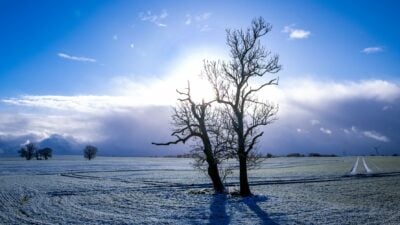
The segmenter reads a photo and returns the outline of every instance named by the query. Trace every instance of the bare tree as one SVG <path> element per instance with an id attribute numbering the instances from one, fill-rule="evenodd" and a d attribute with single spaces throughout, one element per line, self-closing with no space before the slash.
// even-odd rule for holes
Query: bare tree
<path id="1" fill-rule="evenodd" d="M 36 145 L 33 143 L 29 143 L 27 144 L 18 151 L 21 157 L 25 157 L 27 161 L 28 160 L 31 160 L 35 154 L 36 149 Z"/>
<path id="2" fill-rule="evenodd" d="M 195 165 L 199 168 L 202 168 L 207 162 L 207 173 L 212 182 L 215 193 L 221 193 L 225 191 L 224 186 L 219 173 L 219 165 L 224 158 L 224 153 L 227 152 L 224 148 L 228 147 L 228 142 L 221 136 L 226 133 L 222 132 L 223 121 L 221 114 L 222 112 L 212 108 L 212 101 L 208 102 L 195 103 L 192 98 L 190 90 L 190 85 L 189 82 L 185 92 L 177 91 L 180 96 L 178 106 L 174 108 L 174 112 L 172 116 L 174 129 L 171 135 L 175 137 L 176 140 L 164 143 L 151 143 L 157 145 L 168 145 L 181 143 L 185 144 L 189 140 L 198 140 L 199 142 L 193 150 L 194 155 L 196 159 Z"/>
<path id="3" fill-rule="evenodd" d="M 278 78 L 273 78 L 266 82 L 256 85 L 256 78 L 261 77 L 267 74 L 274 74 L 280 71 L 279 58 L 277 55 L 273 55 L 260 43 L 260 39 L 272 29 L 272 26 L 261 17 L 253 20 L 250 28 L 245 30 L 241 29 L 235 30 L 227 30 L 227 44 L 230 49 L 230 61 L 204 61 L 204 72 L 214 89 L 217 102 L 224 105 L 231 121 L 232 127 L 236 134 L 236 147 L 235 152 L 239 161 L 240 173 L 240 196 L 251 196 L 247 173 L 249 160 L 253 154 L 255 146 L 263 133 L 259 127 L 269 124 L 275 120 L 278 107 L 266 101 L 259 100 L 256 94 L 266 86 L 278 84 Z"/>
<path id="4" fill-rule="evenodd" d="M 93 157 L 94 159 L 96 155 L 98 150 L 97 147 L 89 145 L 87 145 L 84 149 L 84 157 L 89 160 L 93 159 Z"/>
<path id="5" fill-rule="evenodd" d="M 49 160 L 47 159 L 52 157 L 52 149 L 48 147 L 46 147 L 44 148 L 39 150 L 39 152 L 40 156 L 42 156 L 45 160 Z"/>

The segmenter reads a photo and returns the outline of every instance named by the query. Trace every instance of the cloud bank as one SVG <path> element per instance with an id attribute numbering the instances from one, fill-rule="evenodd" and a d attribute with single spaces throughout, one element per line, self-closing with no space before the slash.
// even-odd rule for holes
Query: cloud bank
<path id="1" fill-rule="evenodd" d="M 13 146 L 25 142 L 28 138 L 32 141 L 41 141 L 58 137 L 57 143 L 63 142 L 58 139 L 65 138 L 67 143 L 72 142 L 71 146 L 79 146 L 88 143 L 98 145 L 106 155 L 169 155 L 185 152 L 189 147 L 180 145 L 163 148 L 150 145 L 154 141 L 166 141 L 170 139 L 170 123 L 171 105 L 175 103 L 176 95 L 174 89 L 181 86 L 176 83 L 179 79 L 184 84 L 179 74 L 159 79 L 142 81 L 125 79 L 123 84 L 136 87 L 128 90 L 137 90 L 133 93 L 115 96 L 24 96 L 2 99 L 0 104 L 16 109 L 16 113 L 8 111 L 0 111 L 0 148 L 5 152 Z M 300 78 L 295 80 L 287 81 L 283 85 L 265 90 L 259 95 L 279 103 L 280 109 L 277 122 L 265 128 L 265 134 L 260 144 L 259 151 L 277 154 L 285 154 L 291 152 L 315 152 L 343 154 L 373 154 L 373 146 L 380 145 L 382 153 L 390 154 L 398 151 L 400 136 L 400 88 L 398 84 L 383 80 L 367 80 L 342 82 L 324 81 L 307 78 Z M 201 95 L 205 93 L 203 86 L 199 85 Z M 141 98 L 147 98 L 146 102 Z"/>

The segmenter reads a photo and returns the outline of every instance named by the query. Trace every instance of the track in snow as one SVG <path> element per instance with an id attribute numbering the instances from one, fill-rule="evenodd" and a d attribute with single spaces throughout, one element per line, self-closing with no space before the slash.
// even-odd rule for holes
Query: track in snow
<path id="1" fill-rule="evenodd" d="M 358 169 L 359 165 L 360 157 L 357 157 L 357 159 L 354 164 L 350 172 L 350 175 L 368 174 L 372 174 L 373 172 L 371 168 L 370 170 L 370 166 L 369 168 L 364 157 L 361 157 L 362 161 L 362 164 L 364 168 L 362 169 L 364 169 L 364 173 L 359 171 Z"/>

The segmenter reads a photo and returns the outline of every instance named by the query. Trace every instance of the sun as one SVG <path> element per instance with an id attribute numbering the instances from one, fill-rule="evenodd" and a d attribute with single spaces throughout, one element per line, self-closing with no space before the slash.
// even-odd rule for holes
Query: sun
<path id="1" fill-rule="evenodd" d="M 197 103 L 204 101 L 210 101 L 215 98 L 213 88 L 206 78 L 202 74 L 204 60 L 217 60 L 222 58 L 222 54 L 218 54 L 215 50 L 206 50 L 194 50 L 188 51 L 189 53 L 181 55 L 172 60 L 168 67 L 164 69 L 163 73 L 159 75 L 148 76 L 139 78 L 135 77 L 119 77 L 116 79 L 116 86 L 112 88 L 117 91 L 117 95 L 129 96 L 130 105 L 175 105 L 179 97 L 180 97 L 176 90 L 183 91 L 190 85 L 192 99 Z"/>

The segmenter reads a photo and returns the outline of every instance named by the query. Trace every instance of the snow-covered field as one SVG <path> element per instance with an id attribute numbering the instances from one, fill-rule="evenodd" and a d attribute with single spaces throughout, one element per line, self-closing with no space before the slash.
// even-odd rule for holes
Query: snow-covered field
<path id="1" fill-rule="evenodd" d="M 17 158 L 0 158 L 0 224 L 400 224 L 400 157 L 349 157 L 327 158 L 275 158 L 264 161 L 260 168 L 250 172 L 250 179 L 255 197 L 246 199 L 224 195 L 199 194 L 198 190 L 209 188 L 209 180 L 201 173 L 192 169 L 189 159 L 161 158 L 132 158 L 98 157 L 91 162 L 77 156 L 65 156 L 52 159 L 48 161 L 28 161 Z M 236 174 L 227 181 L 232 189 L 238 184 Z"/>

